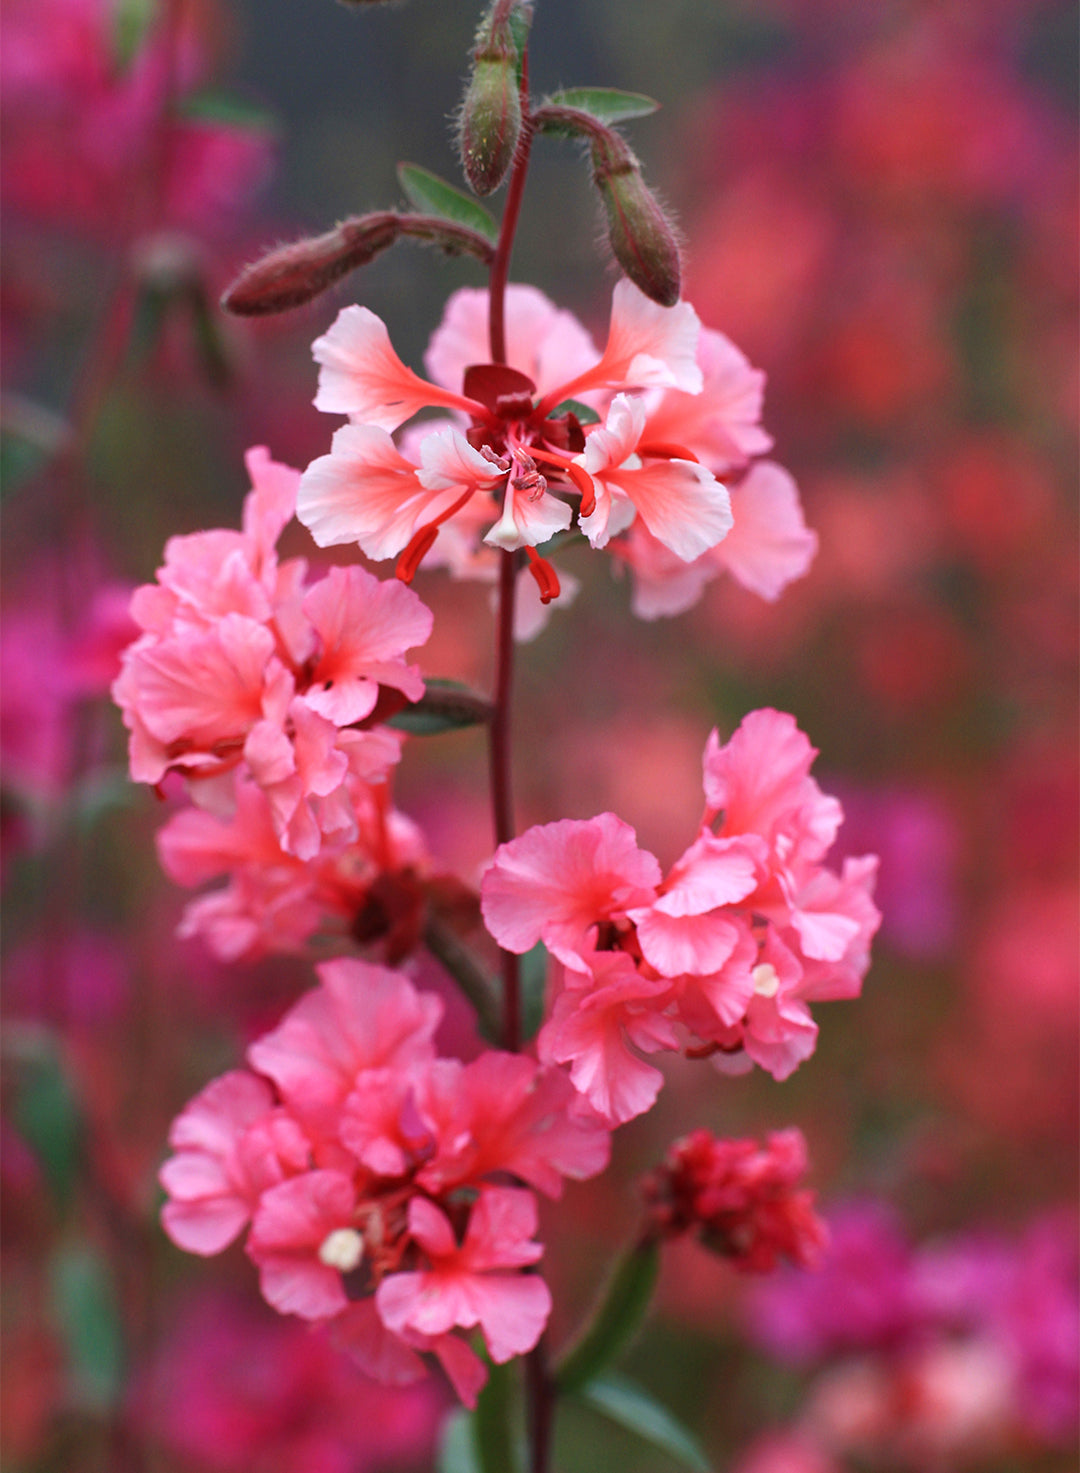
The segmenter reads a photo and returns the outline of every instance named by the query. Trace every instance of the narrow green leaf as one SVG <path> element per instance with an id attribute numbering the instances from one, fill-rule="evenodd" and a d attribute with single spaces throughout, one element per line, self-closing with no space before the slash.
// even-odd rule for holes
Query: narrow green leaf
<path id="1" fill-rule="evenodd" d="M 112 44 L 115 57 L 122 71 L 127 71 L 138 55 L 156 18 L 157 7 L 154 0 L 118 0 L 113 13 L 113 27 Z"/>
<path id="2" fill-rule="evenodd" d="M 668 1409 L 654 1399 L 649 1392 L 622 1377 L 606 1376 L 591 1382 L 576 1395 L 580 1401 L 641 1438 L 696 1473 L 711 1473 L 711 1465 L 697 1439 Z"/>
<path id="3" fill-rule="evenodd" d="M 657 110 L 660 104 L 647 96 L 615 89 L 603 88 L 575 88 L 562 90 L 554 94 L 547 100 L 556 105 L 574 108 L 586 112 L 603 122 L 608 123 L 648 116 Z"/>
<path id="4" fill-rule="evenodd" d="M 115 1404 L 123 1384 L 123 1341 L 114 1284 L 106 1262 L 86 1246 L 70 1246 L 60 1250 L 50 1264 L 50 1291 L 51 1311 L 65 1344 L 72 1381 L 79 1400 L 90 1409 L 104 1413 Z"/>
<path id="5" fill-rule="evenodd" d="M 191 94 L 183 99 L 179 109 L 183 117 L 193 121 L 224 125 L 241 129 L 271 134 L 276 131 L 274 116 L 263 108 L 227 93 L 215 91 L 204 91 Z"/>
<path id="6" fill-rule="evenodd" d="M 517 55 L 517 81 L 520 89 L 523 72 L 523 61 L 528 42 L 532 15 L 531 5 L 515 5 L 507 19 Z"/>
<path id="7" fill-rule="evenodd" d="M 477 1458 L 473 1421 L 473 1417 L 468 1411 L 458 1410 L 447 1417 L 441 1429 L 436 1465 L 437 1473 L 482 1473 Z"/>
<path id="8" fill-rule="evenodd" d="M 543 1022 L 549 959 L 544 943 L 540 943 L 520 957 L 519 979 L 522 1005 L 522 1042 L 527 1043 L 534 1037 Z"/>
<path id="9" fill-rule="evenodd" d="M 659 1250 L 656 1242 L 644 1241 L 636 1244 L 617 1265 L 594 1317 L 577 1343 L 569 1350 L 556 1374 L 557 1385 L 564 1393 L 577 1391 L 609 1367 L 626 1348 L 639 1330 L 649 1306 L 659 1270 Z"/>
<path id="10" fill-rule="evenodd" d="M 572 399 L 567 399 L 560 402 L 549 414 L 549 418 L 557 418 L 568 413 L 573 413 L 581 425 L 600 423 L 600 415 L 591 407 L 579 401 Z"/>
<path id="11" fill-rule="evenodd" d="M 498 226 L 494 218 L 476 201 L 436 175 L 416 165 L 401 162 L 398 166 L 398 178 L 405 195 L 416 210 L 436 215 L 471 229 L 494 243 L 498 237 Z"/>
<path id="12" fill-rule="evenodd" d="M 395 714 L 386 724 L 414 735 L 433 735 L 487 723 L 493 710 L 490 701 L 459 682 L 448 680 L 431 679 L 426 681 L 425 692 L 421 699 Z"/>
<path id="13" fill-rule="evenodd" d="M 482 1473 L 518 1473 L 520 1467 L 513 1427 L 516 1376 L 511 1362 L 503 1365 L 489 1364 L 489 1377 L 479 1396 L 474 1416 L 475 1439 Z"/>
<path id="14" fill-rule="evenodd" d="M 34 1036 L 28 1043 L 24 1056 L 20 1060 L 20 1082 L 15 1109 L 15 1124 L 40 1163 L 54 1197 L 61 1209 L 71 1202 L 82 1141 L 82 1125 L 78 1104 L 72 1091 L 60 1056 L 49 1035 Z"/>

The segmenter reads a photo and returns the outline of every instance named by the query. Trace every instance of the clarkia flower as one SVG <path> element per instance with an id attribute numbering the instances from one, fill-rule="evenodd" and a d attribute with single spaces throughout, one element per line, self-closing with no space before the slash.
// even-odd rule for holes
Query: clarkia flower
<path id="1" fill-rule="evenodd" d="M 235 1070 L 206 1087 L 179 1116 L 169 1137 L 176 1153 L 162 1168 L 165 1229 L 179 1246 L 204 1255 L 220 1251 L 250 1226 L 245 1249 L 258 1267 L 263 1295 L 277 1311 L 330 1327 L 336 1340 L 375 1378 L 400 1385 L 423 1375 L 422 1351 L 434 1354 L 470 1406 L 485 1380 L 485 1369 L 462 1333 L 478 1328 L 493 1360 L 503 1362 L 534 1347 L 551 1309 L 547 1286 L 531 1269 L 540 1257 L 535 1190 L 557 1197 L 565 1177 L 586 1178 L 605 1168 L 609 1150 L 609 1128 L 580 1098 L 563 1072 L 520 1055 L 487 1052 L 468 1064 L 436 1057 L 432 1038 L 442 1006 L 398 973 L 347 958 L 319 966 L 320 986 L 293 1007 L 277 1029 L 250 1046 L 247 1070 Z"/>
<path id="2" fill-rule="evenodd" d="M 143 634 L 126 650 L 113 693 L 129 728 L 132 776 L 156 785 L 172 770 L 184 774 L 195 801 L 217 812 L 233 811 L 236 771 L 246 770 L 265 795 L 281 848 L 303 859 L 314 858 L 325 839 L 349 843 L 359 831 L 349 784 L 380 782 L 400 756 L 400 736 L 376 723 L 380 699 L 390 710 L 423 694 L 420 672 L 402 659 L 406 650 L 428 639 L 433 616 L 413 593 L 394 582 L 381 583 L 360 567 L 337 568 L 308 586 L 304 559 L 278 560 L 274 544 L 294 511 L 298 473 L 272 461 L 264 449 L 255 449 L 246 457 L 253 488 L 245 502 L 242 531 L 216 530 L 170 539 L 155 583 L 136 589 L 131 611 Z"/>
<path id="3" fill-rule="evenodd" d="M 704 755 L 705 807 L 698 835 L 665 877 L 653 855 L 639 849 L 633 829 L 611 814 L 536 827 L 498 849 L 480 887 L 485 924 L 502 947 L 521 954 L 541 941 L 564 968 L 562 989 L 539 1036 L 540 1058 L 569 1064 L 573 1083 L 602 1115 L 616 1125 L 651 1107 L 663 1077 L 635 1053 L 681 1049 L 690 1057 L 711 1057 L 724 1072 L 740 1072 L 757 1064 L 783 1080 L 815 1049 L 817 1029 L 808 1003 L 858 995 L 869 961 L 869 943 L 881 919 L 871 899 L 877 860 L 849 857 L 838 874 L 824 863 L 842 817 L 840 805 L 820 790 L 808 773 L 816 753 L 790 716 L 763 709 L 750 714 L 726 745 L 713 732 Z"/>

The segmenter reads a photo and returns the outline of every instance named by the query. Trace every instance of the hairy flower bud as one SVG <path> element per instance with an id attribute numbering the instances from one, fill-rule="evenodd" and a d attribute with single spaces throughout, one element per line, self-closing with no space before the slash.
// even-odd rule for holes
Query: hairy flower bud
<path id="1" fill-rule="evenodd" d="M 594 138 L 592 145 L 594 180 L 601 197 L 607 218 L 609 240 L 616 259 L 628 277 L 649 298 L 666 307 L 674 306 L 679 301 L 681 276 L 679 251 L 674 232 L 657 200 L 645 183 L 636 159 L 617 134 L 607 129 L 608 138 Z"/>
<path id="2" fill-rule="evenodd" d="M 497 0 L 478 29 L 472 68 L 460 115 L 460 145 L 465 176 L 475 194 L 483 196 L 494 191 L 501 184 L 512 164 L 521 131 L 522 119 L 518 72 L 518 54 L 513 31 L 514 19 L 528 21 L 528 7 Z"/>
<path id="3" fill-rule="evenodd" d="M 222 297 L 222 307 L 237 315 L 263 315 L 291 309 L 313 299 L 354 269 L 367 263 L 395 242 L 400 232 L 399 216 L 391 212 L 380 212 L 346 220 L 327 233 L 276 248 L 243 270 Z"/>

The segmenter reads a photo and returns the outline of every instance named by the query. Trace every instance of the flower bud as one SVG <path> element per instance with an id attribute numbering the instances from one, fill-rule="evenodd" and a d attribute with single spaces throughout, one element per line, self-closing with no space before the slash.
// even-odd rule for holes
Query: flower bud
<path id="1" fill-rule="evenodd" d="M 460 144 L 464 170 L 469 184 L 477 195 L 484 196 L 498 188 L 512 165 L 520 134 L 522 121 L 517 51 L 511 26 L 512 17 L 523 7 L 496 3 L 481 24 L 473 57 L 473 65 L 460 115 Z"/>
<path id="2" fill-rule="evenodd" d="M 245 269 L 222 296 L 222 307 L 237 315 L 263 315 L 291 309 L 313 299 L 351 271 L 367 263 L 395 242 L 401 230 L 399 216 L 390 212 L 379 212 L 347 220 L 325 234 L 276 248 Z"/>
<path id="3" fill-rule="evenodd" d="M 592 149 L 594 180 L 601 196 L 607 218 L 609 240 L 616 259 L 628 277 L 647 297 L 665 307 L 675 306 L 680 296 L 680 256 L 675 234 L 656 198 L 645 184 L 636 160 L 627 147 L 614 148 L 606 141 L 594 141 Z"/>

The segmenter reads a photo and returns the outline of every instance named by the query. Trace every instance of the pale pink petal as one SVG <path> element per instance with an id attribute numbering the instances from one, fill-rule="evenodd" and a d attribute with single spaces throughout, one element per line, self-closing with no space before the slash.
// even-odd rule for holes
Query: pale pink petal
<path id="1" fill-rule="evenodd" d="M 413 591 L 396 579 L 382 582 L 358 566 L 334 568 L 307 593 L 303 607 L 320 639 L 322 648 L 311 675 L 311 684 L 304 698 L 308 706 L 340 727 L 362 720 L 374 709 L 381 684 L 401 690 L 411 701 L 423 694 L 423 683 L 416 668 L 405 665 L 401 657 L 405 650 L 426 641 L 431 631 L 434 616 Z"/>
<path id="2" fill-rule="evenodd" d="M 627 908 L 652 902 L 661 875 L 655 857 L 637 848 L 635 831 L 609 812 L 587 821 L 565 820 L 533 829 L 498 850 L 481 883 L 481 901 L 485 924 L 502 947 L 523 954 L 540 940 L 566 965 L 580 969 L 587 964 L 581 959 L 594 948 L 589 934 L 599 921 L 622 914 Z"/>
<path id="3" fill-rule="evenodd" d="M 545 491 L 538 492 L 515 489 L 512 479 L 506 487 L 501 518 L 484 537 L 484 543 L 511 551 L 525 545 L 536 546 L 545 542 L 557 533 L 568 528 L 572 520 L 572 513 L 568 505 Z"/>
<path id="4" fill-rule="evenodd" d="M 392 431 L 423 407 L 444 406 L 470 413 L 478 407 L 460 396 L 425 382 L 403 364 L 391 345 L 386 326 L 366 307 L 352 306 L 344 308 L 328 332 L 313 343 L 313 356 L 321 366 L 315 407 L 326 412 L 347 414 L 356 422 Z"/>
<path id="5" fill-rule="evenodd" d="M 452 491 L 460 495 L 468 491 L 491 490 L 506 478 L 506 473 L 475 449 L 456 426 L 445 425 L 426 434 L 417 442 L 421 466 L 418 476 L 421 484 L 430 491 Z"/>
<path id="6" fill-rule="evenodd" d="M 569 311 L 560 310 L 534 286 L 510 284 L 505 291 L 505 315 L 508 363 L 533 381 L 541 395 L 592 367 L 600 357 L 589 334 Z M 486 289 L 465 289 L 455 292 L 448 301 L 441 324 L 434 333 L 425 357 L 425 367 L 433 380 L 448 389 L 461 389 L 467 367 L 491 361 L 488 323 L 489 295 Z"/>
<path id="7" fill-rule="evenodd" d="M 345 425 L 333 435 L 330 453 L 313 461 L 302 476 L 297 497 L 297 515 L 319 546 L 357 543 L 370 558 L 382 559 L 395 556 L 405 548 L 418 526 L 453 502 L 453 498 L 427 491 L 419 481 L 416 464 L 402 456 L 385 430 L 368 425 Z"/>
<path id="8" fill-rule="evenodd" d="M 680 615 L 698 602 L 705 587 L 718 575 L 713 554 L 706 554 L 688 563 L 674 553 L 650 533 L 643 521 L 635 521 L 625 536 L 611 546 L 612 554 L 630 568 L 633 580 L 631 607 L 635 616 L 647 621 Z"/>
<path id="9" fill-rule="evenodd" d="M 487 1368 L 466 1342 L 451 1334 L 434 1339 L 427 1348 L 437 1357 L 454 1389 L 464 1404 L 471 1409 L 475 1408 L 479 1394 L 488 1379 Z"/>
<path id="10" fill-rule="evenodd" d="M 764 858 L 764 845 L 753 836 L 737 839 L 719 839 L 706 832 L 680 857 L 662 886 L 662 893 L 654 908 L 671 916 L 699 915 L 723 905 L 729 905 L 746 897 L 757 887 L 757 862 Z"/>
<path id="11" fill-rule="evenodd" d="M 560 399 L 599 387 L 626 388 L 678 388 L 691 393 L 700 393 L 704 381 L 696 357 L 701 324 L 692 306 L 682 302 L 669 309 L 654 303 L 624 277 L 615 286 L 607 344 L 599 363 L 546 395 L 552 406 Z"/>
<path id="12" fill-rule="evenodd" d="M 348 1303 L 339 1271 L 321 1262 L 318 1250 L 331 1232 L 351 1225 L 357 1196 L 350 1178 L 338 1171 L 320 1170 L 292 1178 L 262 1193 L 247 1244 L 247 1252 L 259 1268 L 261 1289 L 268 1302 L 281 1313 L 294 1314 L 309 1320 L 328 1318 L 345 1309 Z"/>
<path id="13" fill-rule="evenodd" d="M 261 557 L 265 557 L 274 547 L 281 532 L 295 514 L 297 489 L 301 473 L 290 467 L 272 460 L 266 447 L 254 447 L 246 452 L 245 463 L 253 488 L 245 500 L 243 512 L 243 530 Z"/>
<path id="14" fill-rule="evenodd" d="M 427 1375 L 425 1365 L 417 1353 L 384 1326 L 378 1315 L 373 1297 L 353 1302 L 333 1320 L 332 1333 L 333 1343 L 349 1355 L 364 1372 L 382 1384 L 398 1386 L 411 1384 Z"/>
<path id="15" fill-rule="evenodd" d="M 744 465 L 750 458 L 769 451 L 773 440 L 760 426 L 765 374 L 752 368 L 744 354 L 722 333 L 702 328 L 697 356 L 703 375 L 703 386 L 699 395 L 672 390 L 650 397 L 647 431 L 648 440 L 680 444 L 688 448 L 717 474 Z"/>
<path id="16" fill-rule="evenodd" d="M 805 526 L 797 485 L 786 471 L 769 461 L 754 465 L 731 493 L 734 526 L 712 557 L 746 588 L 769 601 L 775 600 L 789 583 L 806 574 L 817 552 L 818 535 Z"/>
<path id="17" fill-rule="evenodd" d="M 638 940 L 645 960 L 664 977 L 675 978 L 687 973 L 705 975 L 719 971 L 735 949 L 740 933 L 732 921 L 717 915 L 667 915 L 655 908 L 633 911 L 631 918 L 635 920 Z"/>

